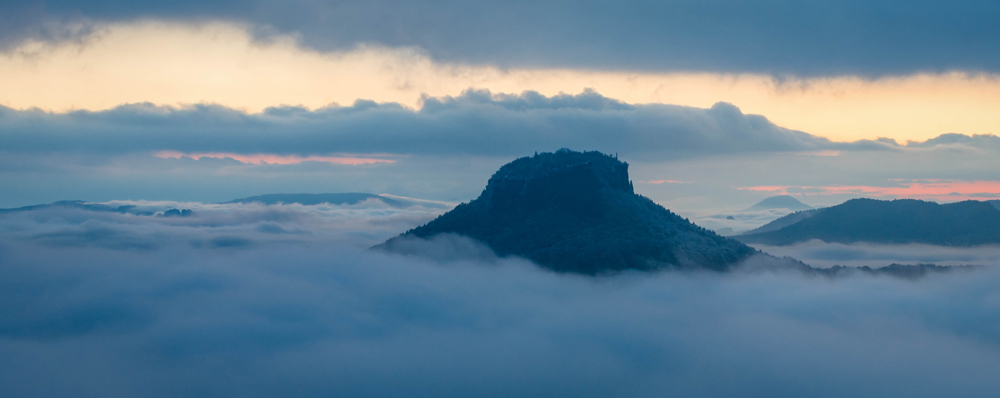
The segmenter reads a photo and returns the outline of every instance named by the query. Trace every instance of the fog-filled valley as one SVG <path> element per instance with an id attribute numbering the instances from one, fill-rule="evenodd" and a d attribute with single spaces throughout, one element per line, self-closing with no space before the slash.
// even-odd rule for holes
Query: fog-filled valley
<path id="1" fill-rule="evenodd" d="M 1000 62 L 1000 6 L 979 1 L 509 1 L 395 0 L 368 2 L 243 0 L 195 2 L 21 0 L 0 5 L 0 398 L 229 397 L 741 397 L 995 397 L 1000 389 Z"/>
<path id="2" fill-rule="evenodd" d="M 892 264 L 933 264 L 949 266 L 975 265 L 992 266 L 1000 266 L 1000 245 L 988 245 L 969 247 L 956 247 L 920 244 L 889 244 L 855 243 L 850 244 L 825 242 L 820 240 L 812 240 L 807 242 L 785 246 L 774 246 L 763 244 L 749 244 L 762 251 L 780 257 L 788 256 L 802 261 L 814 267 L 828 268 L 837 265 L 860 267 L 861 266 L 880 267 Z"/>
<path id="3" fill-rule="evenodd" d="M 994 375 L 1000 364 L 997 295 L 1000 274 L 993 267 L 932 274 L 915 279 L 857 274 L 832 277 L 754 267 L 770 259 L 759 256 L 734 272 L 637 272 L 595 277 L 549 272 L 517 257 L 497 258 L 488 248 L 468 239 L 449 235 L 413 243 L 406 255 L 372 251 L 367 248 L 445 212 L 438 206 L 393 207 L 371 199 L 350 206 L 242 203 L 108 202 L 106 207 L 133 206 L 125 213 L 56 206 L 0 214 L 0 355 L 0 392 L 6 396 L 399 396 L 629 396 L 658 394 L 732 396 L 991 396 L 1000 385 Z M 968 262 L 997 258 L 991 254 L 972 251 Z M 169 209 L 192 210 L 185 216 L 163 216 Z M 891 251 L 880 247 L 848 250 Z M 809 248 L 792 247 L 794 255 Z"/>

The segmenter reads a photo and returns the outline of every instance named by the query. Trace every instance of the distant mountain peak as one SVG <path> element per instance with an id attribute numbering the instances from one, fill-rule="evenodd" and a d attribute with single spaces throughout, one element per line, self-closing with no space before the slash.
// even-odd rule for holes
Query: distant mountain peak
<path id="1" fill-rule="evenodd" d="M 439 234 L 451 233 L 466 236 L 483 242 L 501 256 L 514 255 L 528 258 L 543 267 L 561 272 L 598 274 L 629 269 L 650 270 L 672 267 L 725 270 L 755 253 L 754 249 L 695 225 L 634 192 L 628 174 L 628 164 L 601 152 L 579 152 L 563 149 L 553 153 L 544 153 L 517 159 L 501 167 L 489 180 L 486 187 L 477 199 L 461 205 L 423 226 L 411 230 L 376 247 L 391 250 L 406 239 L 430 238 Z"/>
<path id="2" fill-rule="evenodd" d="M 850 199 L 837 206 L 794 213 L 736 238 L 742 241 L 772 245 L 788 245 L 818 239 L 826 242 L 847 243 L 859 242 L 893 244 L 919 243 L 952 246 L 974 246 L 1000 243 L 1000 211 L 990 203 L 969 200 L 961 202 L 943 204 L 913 199 L 880 200 L 867 198 Z"/>
<path id="3" fill-rule="evenodd" d="M 807 210 L 812 209 L 812 207 L 803 203 L 797 199 L 789 195 L 780 195 L 766 198 L 744 211 L 757 211 L 773 209 L 787 209 L 793 211 Z"/>

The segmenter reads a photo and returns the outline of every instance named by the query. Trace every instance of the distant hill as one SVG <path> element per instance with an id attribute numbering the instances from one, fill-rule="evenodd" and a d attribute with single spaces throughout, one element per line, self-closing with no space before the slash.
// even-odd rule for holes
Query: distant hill
<path id="1" fill-rule="evenodd" d="M 561 272 L 599 274 L 630 269 L 651 270 L 666 268 L 695 268 L 726 270 L 755 253 L 754 249 L 700 227 L 635 193 L 628 176 L 628 164 L 598 152 L 576 152 L 564 149 L 553 153 L 545 153 L 518 159 L 503 166 L 491 177 L 485 189 L 477 199 L 461 205 L 423 226 L 411 230 L 376 247 L 389 250 L 406 239 L 431 237 L 445 233 L 464 235 L 483 242 L 501 256 L 514 255 L 525 257 L 546 268 Z"/>
<path id="2" fill-rule="evenodd" d="M 812 207 L 805 204 L 793 197 L 788 195 L 781 195 L 769 197 L 761 201 L 744 211 L 757 211 L 773 209 L 787 209 L 792 211 L 796 211 L 812 209 Z"/>
<path id="3" fill-rule="evenodd" d="M 971 271 L 983 268 L 982 266 L 972 265 L 950 266 L 942 266 L 934 264 L 916 264 L 910 265 L 893 263 L 887 266 L 876 268 L 865 266 L 860 267 L 836 266 L 829 268 L 809 268 L 807 272 L 833 277 L 842 276 L 848 276 L 856 274 L 884 275 L 908 279 L 917 279 L 933 273 L 942 273 L 958 271 Z"/>
<path id="4" fill-rule="evenodd" d="M 114 207 L 102 204 L 88 202 L 77 200 L 68 200 L 66 201 L 60 201 L 47 204 L 33 205 L 16 208 L 0 209 L 0 214 L 11 213 L 15 213 L 40 210 L 53 209 L 74 209 L 98 212 L 109 212 L 125 214 L 150 215 L 154 214 L 151 212 L 135 212 L 135 206 L 127 205 Z"/>
<path id="5" fill-rule="evenodd" d="M 968 201 L 945 204 L 909 199 L 887 201 L 871 199 L 853 199 L 837 206 L 805 212 L 794 213 L 748 233 L 734 237 L 742 242 L 775 245 L 787 245 L 817 239 L 828 242 L 845 243 L 865 242 L 891 244 L 918 243 L 957 246 L 970 246 L 1000 243 L 1000 210 L 990 203 L 977 201 Z"/>
<path id="6" fill-rule="evenodd" d="M 406 207 L 412 205 L 402 200 L 366 193 L 332 193 L 312 194 L 301 193 L 297 194 L 268 194 L 255 196 L 234 200 L 225 203 L 261 203 L 267 205 L 271 205 L 280 203 L 289 204 L 295 203 L 303 205 L 317 205 L 327 203 L 333 205 L 353 205 L 368 200 L 375 200 L 380 201 L 392 207 Z"/>
<path id="7" fill-rule="evenodd" d="M 261 203 L 266 205 L 298 203 L 304 205 L 317 205 L 327 203 L 335 205 L 352 205 L 371 199 L 379 201 L 396 208 L 403 208 L 418 205 L 430 208 L 447 209 L 453 207 L 454 204 L 387 195 L 377 195 L 365 193 L 327 193 L 323 194 L 268 194 L 233 200 L 225 203 Z M 195 215 L 191 209 L 168 209 L 161 213 L 150 211 L 140 211 L 138 207 L 133 205 L 111 206 L 105 204 L 88 202 L 77 200 L 67 200 L 45 204 L 33 205 L 16 208 L 0 209 L 0 214 L 15 213 L 51 209 L 73 209 L 97 212 L 108 212 L 149 216 L 158 214 L 165 217 L 189 217 Z"/>
<path id="8" fill-rule="evenodd" d="M 190 217 L 195 215 L 194 211 L 187 209 L 178 209 L 172 208 L 159 213 L 152 211 L 142 211 L 138 210 L 137 206 L 131 205 L 111 206 L 99 203 L 93 203 L 77 200 L 70 200 L 66 201 L 59 201 L 47 204 L 33 205 L 16 208 L 0 209 L 0 214 L 20 213 L 25 212 L 59 209 L 68 209 L 81 210 L 95 212 L 104 212 L 145 216 L 150 216 L 157 215 L 161 217 Z"/>
<path id="9" fill-rule="evenodd" d="M 828 268 L 816 268 L 790 257 L 777 258 L 771 257 L 770 261 L 757 264 L 750 264 L 746 271 L 798 271 L 809 275 L 831 277 L 829 278 L 848 277 L 862 275 L 877 275 L 894 277 L 906 279 L 918 279 L 929 275 L 959 271 L 973 271 L 983 269 L 985 266 L 977 265 L 944 266 L 925 263 L 915 264 L 902 264 L 894 263 L 880 267 L 858 266 L 860 267 L 836 265 Z"/>
<path id="10" fill-rule="evenodd" d="M 986 201 L 991 204 L 999 210 L 1000 210 L 1000 200 L 988 200 L 990 201 Z"/>

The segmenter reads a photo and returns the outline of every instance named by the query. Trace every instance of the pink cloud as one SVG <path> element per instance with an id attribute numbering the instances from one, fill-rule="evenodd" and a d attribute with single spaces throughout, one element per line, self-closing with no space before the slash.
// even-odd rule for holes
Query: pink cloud
<path id="1" fill-rule="evenodd" d="M 390 159 L 369 157 L 351 156 L 320 156 L 312 155 L 303 157 L 292 155 L 260 154 L 242 154 L 217 152 L 205 153 L 186 153 L 174 151 L 161 151 L 154 153 L 154 156 L 161 158 L 175 158 L 188 157 L 193 159 L 208 158 L 214 158 L 218 159 L 229 158 L 248 164 L 279 164 L 283 165 L 296 164 L 308 161 L 324 162 L 336 164 L 349 165 L 357 165 L 383 163 L 393 163 L 397 160 Z M 377 156 L 391 156 L 389 155 L 381 154 Z"/>
<path id="2" fill-rule="evenodd" d="M 1000 181 L 989 181 L 985 180 L 969 181 L 932 179 L 926 180 L 914 180 L 892 179 L 896 185 L 890 186 L 847 185 L 841 186 L 763 186 L 741 187 L 736 189 L 745 190 L 767 192 L 778 194 L 789 194 L 789 189 L 794 188 L 802 194 L 811 195 L 852 194 L 873 197 L 907 198 L 946 201 L 973 200 L 987 200 L 1000 198 Z"/>

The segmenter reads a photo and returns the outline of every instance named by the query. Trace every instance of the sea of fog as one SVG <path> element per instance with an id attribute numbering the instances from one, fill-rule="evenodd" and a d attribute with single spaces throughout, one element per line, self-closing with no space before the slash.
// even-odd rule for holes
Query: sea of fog
<path id="1" fill-rule="evenodd" d="M 464 238 L 446 237 L 415 244 L 407 255 L 367 251 L 368 247 L 440 215 L 441 208 L 392 208 L 378 202 L 341 206 L 116 202 L 157 213 L 170 208 L 193 209 L 192 217 L 163 217 L 61 208 L 0 214 L 0 397 L 348 396 L 352 397 L 605 396 L 820 397 L 992 397 L 1000 388 L 1000 273 L 995 267 L 909 279 L 860 275 L 832 278 L 791 272 L 680 273 L 632 274 L 596 278 L 549 273 L 520 258 L 495 258 L 488 249 Z M 961 262 L 998 258 L 975 250 L 947 249 L 945 255 L 969 253 Z M 842 246 L 827 251 L 874 253 L 895 250 L 883 247 Z M 815 241 L 778 254 L 813 253 L 821 249 Z"/>
<path id="2" fill-rule="evenodd" d="M 773 246 L 761 244 L 750 244 L 750 246 L 775 256 L 788 256 L 798 259 L 815 267 L 827 268 L 835 265 L 880 267 L 891 264 L 931 264 L 955 266 L 968 265 L 981 265 L 995 267 L 1000 267 L 1000 246 L 996 245 L 970 247 L 940 246 L 921 244 L 903 244 L 895 245 L 860 243 L 847 244 L 835 243 L 828 243 L 818 240 L 811 241 L 785 246 Z"/>

